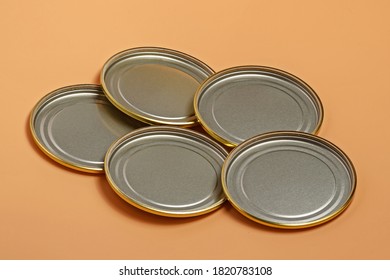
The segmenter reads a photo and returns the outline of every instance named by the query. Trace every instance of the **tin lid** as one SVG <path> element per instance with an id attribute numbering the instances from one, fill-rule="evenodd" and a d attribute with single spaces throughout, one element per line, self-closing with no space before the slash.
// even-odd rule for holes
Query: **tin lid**
<path id="1" fill-rule="evenodd" d="M 46 95 L 36 104 L 31 113 L 30 118 L 30 128 L 34 139 L 36 143 L 43 152 L 56 161 L 68 167 L 81 171 L 96 173 L 103 172 L 104 158 L 106 151 L 113 142 L 125 134 L 135 129 L 145 126 L 145 124 L 129 117 L 118 110 L 107 100 L 100 86 L 96 85 L 85 84 L 64 87 L 56 90 Z"/>
<path id="2" fill-rule="evenodd" d="M 298 78 L 284 71 L 273 68 L 260 66 L 241 66 L 224 70 L 213 75 L 204 82 L 198 90 L 194 99 L 195 112 L 202 126 L 217 140 L 228 146 L 236 146 L 243 141 L 257 135 L 268 132 L 285 130 L 315 133 L 319 130 L 323 117 L 323 108 L 320 100 L 314 91 L 304 82 Z"/>
<path id="3" fill-rule="evenodd" d="M 108 98 L 114 105 L 127 114 L 141 121 L 152 124 L 162 124 L 182 126 L 193 126 L 197 121 L 193 107 L 193 98 L 196 91 L 200 84 L 214 72 L 209 66 L 197 59 L 186 54 L 173 50 L 163 48 L 151 47 L 145 47 L 126 50 L 115 55 L 106 62 L 101 72 L 101 83 Z"/>
<path id="4" fill-rule="evenodd" d="M 343 151 L 328 141 L 317 136 L 301 132 L 272 132 L 249 139 L 238 146 L 231 152 L 226 160 L 222 170 L 222 184 L 228 199 L 237 210 L 247 217 L 259 223 L 278 228 L 303 228 L 317 225 L 326 222 L 340 214 L 351 202 L 356 186 L 356 174 L 352 163 Z"/>
<path id="5" fill-rule="evenodd" d="M 217 209 L 226 199 L 222 189 L 220 176 L 222 165 L 227 154 L 226 150 L 212 139 L 189 129 L 165 126 L 152 126 L 138 130 L 124 136 L 113 144 L 108 151 L 105 160 L 105 170 L 108 181 L 115 192 L 126 201 L 134 206 L 151 213 L 164 216 L 179 217 L 186 217 L 200 215 Z"/>

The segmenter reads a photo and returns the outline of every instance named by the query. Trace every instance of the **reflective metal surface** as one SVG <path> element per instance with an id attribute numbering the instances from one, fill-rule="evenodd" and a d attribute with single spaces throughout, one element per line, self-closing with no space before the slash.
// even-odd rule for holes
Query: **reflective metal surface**
<path id="1" fill-rule="evenodd" d="M 223 162 L 227 155 L 226 150 L 213 140 L 197 132 L 187 129 L 164 126 L 150 126 L 133 132 L 125 136 L 112 145 L 106 156 L 105 163 L 105 169 L 107 178 L 114 191 L 127 202 L 145 211 L 164 216 L 181 217 L 195 216 L 213 211 L 225 201 L 225 196 L 222 189 L 220 175 Z"/>
<path id="2" fill-rule="evenodd" d="M 200 84 L 215 71 L 197 59 L 186 54 L 176 51 L 162 48 L 150 47 L 130 49 L 117 54 L 110 58 L 105 64 L 101 73 L 101 82 L 107 96 L 114 105 L 127 114 L 144 122 L 152 124 L 165 124 L 181 126 L 193 126 L 197 121 L 193 107 L 193 98 L 196 91 Z"/>
<path id="3" fill-rule="evenodd" d="M 353 165 L 346 155 L 332 143 L 314 135 L 297 132 L 275 132 L 255 137 L 241 144 L 230 153 L 223 167 L 222 176 L 223 187 L 228 199 L 236 209 L 249 218 L 255 221 L 269 226 L 283 228 L 302 228 L 321 224 L 333 218 L 342 212 L 350 203 L 356 187 L 356 175 Z"/>
<path id="4" fill-rule="evenodd" d="M 317 95 L 308 85 L 298 78 L 286 72 L 273 68 L 258 66 L 243 66 L 228 69 L 215 74 L 205 81 L 198 90 L 195 96 L 194 103 L 195 111 L 203 127 L 217 140 L 228 146 L 234 146 L 251 137 L 268 132 L 284 130 L 299 131 L 311 133 L 316 133 L 321 125 L 323 117 L 323 110 L 321 102 Z"/>
<path id="5" fill-rule="evenodd" d="M 103 163 L 105 154 L 110 145 L 120 137 L 129 132 L 141 127 L 145 127 L 145 124 L 127 116 L 115 108 L 106 98 L 100 86 L 96 85 L 75 85 L 58 89 L 50 93 L 41 99 L 36 105 L 31 113 L 30 122 L 30 126 L 33 137 L 38 146 L 49 156 L 53 159 L 62 164 L 77 170 L 88 172 L 103 172 Z"/>

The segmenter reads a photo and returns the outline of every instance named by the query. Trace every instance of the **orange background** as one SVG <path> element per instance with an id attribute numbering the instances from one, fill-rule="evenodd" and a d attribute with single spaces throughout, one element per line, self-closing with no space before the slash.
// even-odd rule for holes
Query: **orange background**
<path id="1" fill-rule="evenodd" d="M 1 142 L 0 229 L 0 259 L 390 259 L 390 186 L 389 182 L 390 158 L 389 110 L 390 106 L 390 1 L 262 1 L 118 1 L 80 0 L 56 1 L 20 1 L 2 0 L 0 23 L 0 91 L 3 98 L 0 112 L 2 133 Z M 244 218 L 227 203 L 217 211 L 201 217 L 184 219 L 165 218 L 142 212 L 122 201 L 110 188 L 103 175 L 88 175 L 70 170 L 55 163 L 36 148 L 29 131 L 28 119 L 31 109 L 42 96 L 59 87 L 81 83 L 97 83 L 101 67 L 110 56 L 122 50 L 141 46 L 157 46 L 175 49 L 196 56 L 217 71 L 237 65 L 254 64 L 276 67 L 295 74 L 314 88 L 323 102 L 326 117 L 319 135 L 341 147 L 354 162 L 358 176 L 357 192 L 351 205 L 340 217 L 328 223 L 311 229 L 292 231 L 271 229 Z"/>

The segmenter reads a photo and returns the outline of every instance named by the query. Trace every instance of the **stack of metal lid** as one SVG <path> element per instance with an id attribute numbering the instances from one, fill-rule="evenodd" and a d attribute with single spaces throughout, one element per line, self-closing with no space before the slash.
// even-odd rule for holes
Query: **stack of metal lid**
<path id="1" fill-rule="evenodd" d="M 126 50 L 111 57 L 104 65 L 101 72 L 101 85 L 86 84 L 69 86 L 55 90 L 42 98 L 31 111 L 30 126 L 35 142 L 48 156 L 65 166 L 85 172 L 104 173 L 113 190 L 127 202 L 145 211 L 164 216 L 187 217 L 208 213 L 220 207 L 226 199 L 241 213 L 252 220 L 269 226 L 283 228 L 300 228 L 318 225 L 335 217 L 343 211 L 351 201 L 356 187 L 356 173 L 352 163 L 346 154 L 334 144 L 317 135 L 323 120 L 323 107 L 319 98 L 312 88 L 296 76 L 275 68 L 260 66 L 243 66 L 227 69 L 216 73 L 207 65 L 194 57 L 178 51 L 163 48 L 145 47 Z"/>

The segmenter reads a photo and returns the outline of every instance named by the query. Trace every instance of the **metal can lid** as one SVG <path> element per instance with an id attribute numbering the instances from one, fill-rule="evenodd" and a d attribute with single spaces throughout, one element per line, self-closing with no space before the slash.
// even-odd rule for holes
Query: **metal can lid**
<path id="1" fill-rule="evenodd" d="M 195 216 L 210 212 L 222 205 L 226 198 L 222 189 L 220 174 L 223 163 L 227 155 L 226 150 L 214 140 L 200 133 L 184 128 L 165 126 L 151 126 L 131 132 L 117 141 L 109 148 L 105 160 L 105 170 L 107 179 L 114 191 L 125 201 L 138 208 L 154 214 L 173 217 L 184 217 Z"/>
<path id="2" fill-rule="evenodd" d="M 351 202 L 356 186 L 356 173 L 352 163 L 345 153 L 329 141 L 314 135 L 301 132 L 271 132 L 250 139 L 237 146 L 228 156 L 223 166 L 222 173 L 222 184 L 228 199 L 237 210 L 247 217 L 259 223 L 278 228 L 303 228 L 317 225 L 328 221 L 340 214 Z"/>
<path id="3" fill-rule="evenodd" d="M 235 146 L 251 137 L 264 133 L 283 130 L 316 133 L 320 128 L 323 118 L 323 108 L 320 100 L 312 88 L 300 79 L 287 72 L 273 68 L 261 66 L 241 66 L 224 70 L 213 75 L 200 86 L 194 98 L 194 109 L 201 124 L 214 138 L 228 146 Z"/>
<path id="4" fill-rule="evenodd" d="M 81 171 L 95 173 L 103 173 L 104 157 L 109 146 L 120 137 L 133 130 L 145 126 L 145 124 L 127 116 L 115 108 L 106 98 L 100 86 L 89 84 L 80 84 L 57 89 L 44 96 L 35 106 L 32 111 L 30 117 L 30 127 L 34 140 L 40 149 L 51 158 L 63 165 Z"/>
<path id="5" fill-rule="evenodd" d="M 101 83 L 108 98 L 114 105 L 125 113 L 141 121 L 152 124 L 158 124 L 182 126 L 191 126 L 197 123 L 197 119 L 193 107 L 193 98 L 196 91 L 200 84 L 214 72 L 209 66 L 197 59 L 184 53 L 169 49 L 154 47 L 143 47 L 126 50 L 117 54 L 112 57 L 105 63 L 101 72 Z"/>

